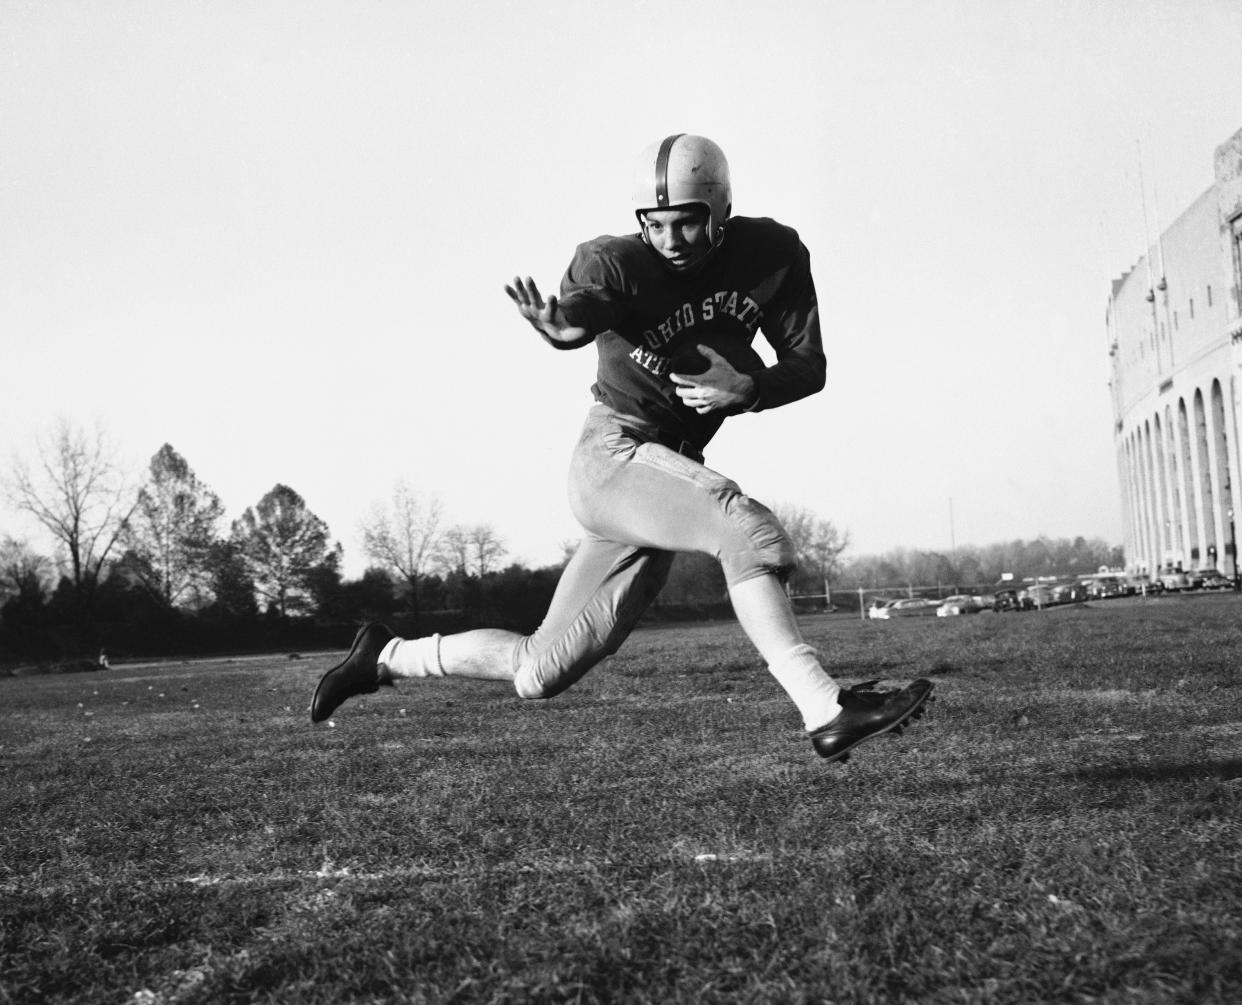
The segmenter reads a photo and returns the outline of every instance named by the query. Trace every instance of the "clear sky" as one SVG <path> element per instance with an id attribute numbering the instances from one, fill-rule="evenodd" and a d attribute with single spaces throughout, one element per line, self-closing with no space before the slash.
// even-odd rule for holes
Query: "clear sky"
<path id="1" fill-rule="evenodd" d="M 729 421 L 708 458 L 761 500 L 807 506 L 851 534 L 854 554 L 1081 534 L 1120 543 L 1120 506 L 1112 441 L 1105 326 L 1108 284 L 1145 252 L 1139 146 L 1153 234 L 1211 185 L 1213 148 L 1242 127 L 1242 5 L 1235 0 L 943 0 L 937 2 L 670 0 L 177 1 L 0 0 L 0 461 L 61 417 L 104 425 L 137 471 L 168 441 L 237 516 L 279 481 L 297 489 L 345 547 L 349 574 L 362 571 L 358 519 L 400 479 L 441 498 L 454 521 L 491 524 L 523 562 L 552 562 L 577 531 L 565 501 L 565 466 L 589 399 L 595 350 L 552 351 L 517 316 L 502 287 L 518 271 L 553 289 L 579 240 L 634 229 L 628 192 L 634 154 L 671 131 L 703 133 L 723 145 L 733 167 L 735 212 L 793 224 L 811 251 L 830 365 L 827 391 L 788 408 Z M 31 524 L 0 506 L 0 532 L 42 542 Z"/>

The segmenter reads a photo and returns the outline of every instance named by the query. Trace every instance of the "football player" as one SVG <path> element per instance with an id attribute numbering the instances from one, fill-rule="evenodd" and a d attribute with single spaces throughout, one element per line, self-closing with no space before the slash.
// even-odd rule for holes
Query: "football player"
<path id="1" fill-rule="evenodd" d="M 726 417 L 780 407 L 822 390 L 826 378 L 817 302 L 807 251 L 794 230 L 770 219 L 733 216 L 729 166 L 719 145 L 704 137 L 677 133 L 649 146 L 639 157 L 634 190 L 637 233 L 598 238 L 579 245 L 555 295 L 544 296 L 532 278 L 517 277 L 505 289 L 521 317 L 553 348 L 568 350 L 594 344 L 599 358 L 593 398 L 568 474 L 571 509 L 586 533 L 563 573 L 543 624 L 530 636 L 493 628 L 403 640 L 379 623 L 362 627 L 345 659 L 322 677 L 312 701 L 312 721 L 325 721 L 343 701 L 403 678 L 458 676 L 509 682 L 524 699 L 549 698 L 562 692 L 620 646 L 658 593 L 677 551 L 702 551 L 721 562 L 735 614 L 772 674 L 796 705 L 815 752 L 830 761 L 844 761 L 858 744 L 920 718 L 934 686 L 924 679 L 895 690 L 842 689 L 824 669 L 815 650 L 804 642 L 783 586 L 794 566 L 794 546 L 772 512 L 723 475 L 705 466 L 703 452 Z M 758 333 L 771 345 L 776 361 L 767 367 L 750 346 Z"/>

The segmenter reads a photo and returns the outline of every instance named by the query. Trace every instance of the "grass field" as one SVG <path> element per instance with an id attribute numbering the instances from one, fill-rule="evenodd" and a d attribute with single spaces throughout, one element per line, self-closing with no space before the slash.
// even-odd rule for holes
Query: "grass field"
<path id="1" fill-rule="evenodd" d="M 795 712 L 731 624 L 644 631 L 573 690 L 548 703 L 520 702 L 504 687 L 446 681 L 412 684 L 345 705 L 330 728 L 309 726 L 306 708 L 317 676 L 338 657 L 160 665 L 0 681 L 0 925 L 0 1001 L 148 1003 L 287 1002 L 1242 1002 L 1242 598 L 1229 595 L 1112 602 L 1034 613 L 870 623 L 833 617 L 807 618 L 804 629 L 844 681 L 933 677 L 938 703 L 905 738 L 876 740 L 843 766 L 818 762 L 800 732 Z"/>

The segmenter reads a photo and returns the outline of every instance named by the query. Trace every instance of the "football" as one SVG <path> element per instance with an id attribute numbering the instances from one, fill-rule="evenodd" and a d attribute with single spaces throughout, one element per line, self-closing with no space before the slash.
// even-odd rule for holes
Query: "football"
<path id="1" fill-rule="evenodd" d="M 756 351 L 744 338 L 734 335 L 705 334 L 688 339 L 674 350 L 670 358 L 670 372 L 688 376 L 693 376 L 706 372 L 710 365 L 708 358 L 699 352 L 699 346 L 708 346 L 725 359 L 739 372 L 752 373 L 765 368 L 765 363 Z"/>

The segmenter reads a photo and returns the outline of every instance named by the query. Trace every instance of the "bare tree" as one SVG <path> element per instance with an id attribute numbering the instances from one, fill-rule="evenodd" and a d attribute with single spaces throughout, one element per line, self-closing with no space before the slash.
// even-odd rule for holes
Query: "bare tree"
<path id="1" fill-rule="evenodd" d="M 48 435 L 36 437 L 36 461 L 33 467 L 22 457 L 14 455 L 5 492 L 14 508 L 32 515 L 66 551 L 80 619 L 89 620 L 94 592 L 123 526 L 133 508 L 135 495 L 117 461 L 115 449 L 99 426 L 89 432 L 61 418 Z"/>
<path id="2" fill-rule="evenodd" d="M 507 553 L 507 549 L 492 526 L 484 524 L 471 525 L 454 525 L 446 529 L 440 537 L 436 563 L 444 572 L 482 577 L 495 570 L 498 561 Z"/>
<path id="3" fill-rule="evenodd" d="M 436 566 L 446 574 L 456 573 L 463 576 L 467 574 L 471 555 L 471 544 L 466 528 L 460 525 L 452 525 L 441 534 L 435 562 Z"/>
<path id="4" fill-rule="evenodd" d="M 434 496 L 424 497 L 415 492 L 403 480 L 395 484 L 390 501 L 386 503 L 376 503 L 360 526 L 363 549 L 370 561 L 404 580 L 408 586 L 411 610 L 418 610 L 419 582 L 434 565 L 441 550 L 443 510 L 441 502 Z"/>
<path id="5" fill-rule="evenodd" d="M 813 573 L 823 586 L 826 602 L 831 602 L 831 579 L 840 569 L 840 556 L 849 546 L 849 536 L 836 528 L 834 524 L 805 508 L 791 505 L 782 505 L 774 508 L 774 512 L 794 544 L 800 569 Z"/>
<path id="6" fill-rule="evenodd" d="M 484 524 L 478 524 L 467 529 L 467 537 L 473 562 L 473 571 L 480 577 L 494 571 L 495 565 L 507 554 L 507 549 L 492 527 Z"/>

